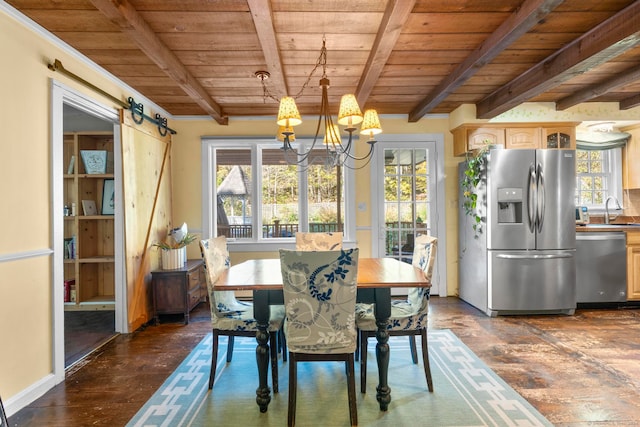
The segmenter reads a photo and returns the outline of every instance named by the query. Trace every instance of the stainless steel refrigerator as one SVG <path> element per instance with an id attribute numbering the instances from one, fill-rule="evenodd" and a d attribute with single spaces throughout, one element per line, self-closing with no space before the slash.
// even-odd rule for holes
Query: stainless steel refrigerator
<path id="1" fill-rule="evenodd" d="M 557 150 L 491 149 L 488 154 L 481 180 L 475 191 L 478 195 L 477 212 L 483 219 L 481 233 L 474 232 L 472 225 L 473 218 L 464 213 L 462 187 L 459 196 L 459 297 L 489 315 L 545 313 L 573 314 L 576 308 L 575 211 L 575 150 Z M 466 161 L 459 164 L 459 183 L 463 180 Z"/>

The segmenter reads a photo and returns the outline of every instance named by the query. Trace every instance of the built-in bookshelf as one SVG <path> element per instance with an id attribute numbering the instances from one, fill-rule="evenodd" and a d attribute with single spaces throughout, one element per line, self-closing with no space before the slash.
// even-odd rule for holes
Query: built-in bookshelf
<path id="1" fill-rule="evenodd" d="M 113 156 L 114 150 L 114 141 L 112 132 L 94 132 L 88 133 L 79 132 L 64 134 L 64 215 L 64 282 L 60 291 L 65 293 L 65 310 L 113 310 L 115 306 L 115 269 L 114 188 Z"/>

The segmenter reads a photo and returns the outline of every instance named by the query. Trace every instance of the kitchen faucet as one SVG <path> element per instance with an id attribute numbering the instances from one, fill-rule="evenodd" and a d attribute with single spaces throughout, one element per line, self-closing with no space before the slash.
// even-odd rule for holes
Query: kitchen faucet
<path id="1" fill-rule="evenodd" d="M 605 216 L 604 221 L 605 225 L 610 223 L 609 212 L 608 204 L 610 200 L 614 200 L 616 204 L 616 208 L 617 210 L 621 210 L 622 208 L 617 198 L 613 196 L 608 196 L 605 202 Z M 617 219 L 617 214 L 616 217 Z"/>

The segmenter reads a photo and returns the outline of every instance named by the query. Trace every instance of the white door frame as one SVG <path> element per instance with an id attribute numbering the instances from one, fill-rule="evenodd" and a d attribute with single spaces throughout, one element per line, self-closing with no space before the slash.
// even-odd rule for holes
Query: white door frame
<path id="1" fill-rule="evenodd" d="M 431 227 L 438 240 L 438 254 L 446 255 L 446 231 L 444 153 L 444 134 L 384 134 L 378 136 L 374 156 L 371 163 L 371 205 L 372 225 L 371 229 L 372 249 L 373 256 L 384 257 L 384 243 L 385 235 L 380 224 L 384 217 L 383 194 L 384 160 L 384 150 L 388 148 L 400 149 L 405 148 L 427 148 L 431 162 L 429 168 L 430 175 L 435 181 L 435 197 L 432 198 L 435 214 L 431 219 Z M 446 256 L 436 256 L 436 264 L 432 278 L 432 295 L 447 296 Z"/>
<path id="2" fill-rule="evenodd" d="M 114 174 L 116 178 L 115 195 L 116 201 L 122 200 L 122 191 L 121 180 L 122 174 L 120 128 L 118 111 L 94 100 L 51 78 L 51 134 L 52 182 L 51 195 L 53 260 L 52 265 L 52 279 L 53 347 L 53 373 L 56 385 L 65 379 L 64 322 L 64 295 L 57 287 L 64 281 L 64 260 L 63 253 L 64 225 L 63 208 L 64 204 L 63 175 L 64 168 L 63 161 L 63 108 L 66 104 L 95 117 L 113 123 L 114 141 Z M 126 285 L 124 267 L 123 208 L 121 203 L 117 203 L 114 218 L 115 238 L 115 332 L 127 333 Z"/>

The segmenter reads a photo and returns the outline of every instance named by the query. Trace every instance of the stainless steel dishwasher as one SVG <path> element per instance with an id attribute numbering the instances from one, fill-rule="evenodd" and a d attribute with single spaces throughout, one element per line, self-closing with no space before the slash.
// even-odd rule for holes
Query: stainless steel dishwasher
<path id="1" fill-rule="evenodd" d="M 627 289 L 626 272 L 626 233 L 621 232 L 576 232 L 576 275 L 577 303 L 625 302 Z"/>

